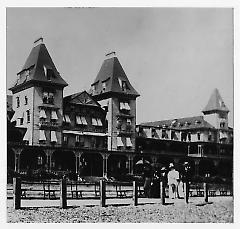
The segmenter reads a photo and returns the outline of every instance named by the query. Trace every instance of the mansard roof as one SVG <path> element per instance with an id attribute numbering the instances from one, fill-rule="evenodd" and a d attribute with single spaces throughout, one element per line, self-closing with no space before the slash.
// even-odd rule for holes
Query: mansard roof
<path id="1" fill-rule="evenodd" d="M 129 95 L 136 97 L 139 96 L 138 92 L 135 90 L 129 81 L 127 76 L 120 63 L 117 57 L 115 56 L 105 59 L 103 63 L 97 76 L 92 85 L 93 86 L 95 87 L 94 91 L 90 89 L 91 95 L 96 96 L 109 93 L 115 93 Z M 126 84 L 126 89 L 124 92 L 120 84 L 124 81 Z"/>
<path id="2" fill-rule="evenodd" d="M 229 112 L 229 110 L 225 104 L 217 88 L 215 88 L 209 100 L 207 105 L 206 106 L 203 110 L 202 112 L 205 114 L 212 113 L 218 111 Z"/>
<path id="3" fill-rule="evenodd" d="M 100 104 L 96 101 L 93 98 L 88 92 L 84 91 L 70 95 L 67 96 L 63 98 L 64 103 L 68 103 L 81 105 L 85 105 L 99 107 L 101 108 Z"/>
<path id="4" fill-rule="evenodd" d="M 195 116 L 193 117 L 188 117 L 176 119 L 163 120 L 159 121 L 149 122 L 141 123 L 140 126 L 154 127 L 165 128 L 173 129 L 177 130 L 181 130 L 204 129 L 215 129 L 213 126 L 206 121 L 204 120 L 203 116 Z"/>
<path id="5" fill-rule="evenodd" d="M 32 48 L 32 49 L 22 69 L 17 75 L 17 79 L 14 84 L 9 90 L 13 90 L 20 87 L 30 83 L 37 83 L 35 82 L 42 83 L 60 86 L 60 87 L 64 87 L 68 85 L 60 75 L 56 68 L 48 51 L 45 45 L 46 44 L 40 43 Z M 52 73 L 50 78 L 47 78 L 46 75 L 45 71 L 47 70 L 50 69 Z"/>

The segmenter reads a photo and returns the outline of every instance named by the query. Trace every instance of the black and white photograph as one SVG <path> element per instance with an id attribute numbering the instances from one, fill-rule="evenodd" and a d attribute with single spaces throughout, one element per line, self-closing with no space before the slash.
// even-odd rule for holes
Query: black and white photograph
<path id="1" fill-rule="evenodd" d="M 234 140 L 235 126 L 234 115 L 235 61 L 234 57 L 235 13 L 234 6 L 208 6 L 194 7 L 180 6 L 125 7 L 52 6 L 27 6 L 19 7 L 11 5 L 5 8 L 5 41 L 6 75 L 1 76 L 5 79 L 4 110 L 1 121 L 6 123 L 6 135 L 4 157 L 3 183 L 6 206 L 3 212 L 6 216 L 5 222 L 9 224 L 20 223 L 223 223 L 232 224 L 236 221 L 234 209 L 235 190 L 234 167 L 235 147 Z"/>

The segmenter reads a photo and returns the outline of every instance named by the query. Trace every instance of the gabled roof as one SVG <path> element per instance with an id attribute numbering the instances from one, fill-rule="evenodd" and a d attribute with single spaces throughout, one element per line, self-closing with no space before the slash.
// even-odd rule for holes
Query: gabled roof
<path id="1" fill-rule="evenodd" d="M 53 62 L 45 45 L 45 44 L 41 43 L 32 48 L 32 49 L 21 71 L 17 74 L 19 76 L 14 84 L 10 89 L 11 90 L 17 87 L 25 85 L 30 82 L 38 82 L 51 84 L 56 85 L 63 87 L 67 86 L 68 85 L 63 79 L 60 75 L 55 66 Z M 51 69 L 53 73 L 49 80 L 45 74 L 44 68 L 47 69 Z"/>
<path id="2" fill-rule="evenodd" d="M 202 112 L 205 114 L 211 113 L 213 112 L 220 111 L 229 112 L 229 110 L 225 104 L 217 88 L 213 90 L 213 92 L 208 102 L 208 103 L 205 108 L 204 108 Z"/>
<path id="3" fill-rule="evenodd" d="M 94 100 L 90 94 L 85 91 L 83 91 L 78 93 L 77 93 L 67 96 L 63 98 L 64 103 L 69 102 L 67 103 L 76 104 L 92 106 L 101 107 L 99 103 Z"/>
<path id="4" fill-rule="evenodd" d="M 204 120 L 203 116 L 193 116 L 195 117 L 190 117 L 175 119 L 165 120 L 150 122 L 141 123 L 140 126 L 155 127 L 166 128 L 178 130 L 198 129 L 215 129 L 213 126 L 206 121 Z"/>
<path id="5" fill-rule="evenodd" d="M 115 56 L 110 58 L 104 60 L 104 61 L 96 78 L 92 86 L 94 85 L 95 89 L 94 91 L 90 89 L 91 95 L 96 96 L 102 94 L 111 92 L 115 93 L 119 93 L 129 95 L 135 96 L 135 97 L 139 96 L 138 92 L 133 88 L 128 79 L 117 57 Z M 125 81 L 126 83 L 126 91 L 123 91 L 121 85 L 120 86 L 121 81 Z M 105 81 L 105 89 L 103 88 L 103 84 Z"/>

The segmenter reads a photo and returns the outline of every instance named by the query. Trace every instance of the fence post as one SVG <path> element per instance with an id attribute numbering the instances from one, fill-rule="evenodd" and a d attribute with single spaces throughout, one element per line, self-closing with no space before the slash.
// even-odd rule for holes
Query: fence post
<path id="1" fill-rule="evenodd" d="M 204 182 L 204 198 L 205 202 L 208 202 L 208 183 L 206 182 Z"/>
<path id="2" fill-rule="evenodd" d="M 60 185 L 60 208 L 64 208 L 63 209 L 67 208 L 67 189 L 66 180 L 64 177 L 62 180 L 61 178 Z"/>
<path id="3" fill-rule="evenodd" d="M 106 205 L 106 184 L 104 180 L 100 180 L 100 205 L 101 207 L 105 207 Z"/>
<path id="4" fill-rule="evenodd" d="M 188 205 L 189 201 L 189 183 L 190 182 L 186 181 L 184 183 L 184 192 L 185 196 L 184 194 L 185 199 L 185 203 L 187 203 Z"/>
<path id="5" fill-rule="evenodd" d="M 164 181 L 160 181 L 160 192 L 161 204 L 164 205 L 165 205 L 165 192 Z"/>
<path id="6" fill-rule="evenodd" d="M 136 181 L 133 181 L 133 206 L 137 206 L 138 204 L 138 186 Z"/>
<path id="7" fill-rule="evenodd" d="M 13 204 L 14 209 L 20 209 L 21 207 L 21 178 L 19 177 L 15 177 L 17 178 L 13 178 Z"/>

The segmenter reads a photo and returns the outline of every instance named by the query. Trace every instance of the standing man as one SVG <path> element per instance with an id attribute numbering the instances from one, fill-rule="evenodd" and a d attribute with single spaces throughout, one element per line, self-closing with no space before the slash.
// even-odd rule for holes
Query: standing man
<path id="1" fill-rule="evenodd" d="M 169 193 L 169 198 L 173 199 L 177 197 L 177 190 L 179 182 L 179 172 L 175 170 L 174 165 L 173 163 L 170 163 L 169 166 L 170 171 L 168 173 L 168 177 Z"/>

